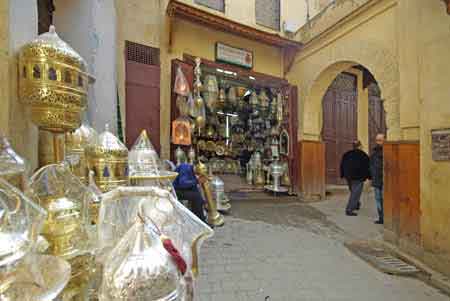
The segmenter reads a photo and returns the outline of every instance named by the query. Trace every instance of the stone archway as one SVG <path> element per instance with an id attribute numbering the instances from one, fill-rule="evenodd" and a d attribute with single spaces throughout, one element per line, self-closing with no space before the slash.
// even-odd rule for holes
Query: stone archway
<path id="1" fill-rule="evenodd" d="M 375 43 L 361 41 L 356 43 L 350 41 L 346 43 L 337 42 L 329 46 L 328 51 L 322 51 L 315 54 L 314 64 L 309 71 L 301 86 L 302 96 L 304 100 L 303 113 L 303 122 L 302 131 L 304 139 L 320 140 L 321 131 L 323 123 L 322 116 L 322 100 L 328 88 L 337 75 L 354 66 L 361 65 L 367 68 L 377 80 L 382 92 L 381 96 L 384 101 L 384 105 L 386 112 L 386 123 L 388 130 L 388 140 L 397 140 L 401 138 L 399 110 L 399 82 L 398 65 L 397 60 L 390 51 Z M 303 68 L 308 68 L 308 63 L 306 58 L 304 63 L 302 63 Z"/>

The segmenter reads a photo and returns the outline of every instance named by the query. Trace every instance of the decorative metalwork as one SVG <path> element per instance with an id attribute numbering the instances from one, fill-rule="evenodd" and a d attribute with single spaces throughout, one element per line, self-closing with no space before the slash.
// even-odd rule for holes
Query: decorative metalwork
<path id="1" fill-rule="evenodd" d="M 19 70 L 23 71 L 19 79 L 19 96 L 22 102 L 31 108 L 31 120 L 40 128 L 56 132 L 76 130 L 80 125 L 81 119 L 81 112 L 87 107 L 87 97 L 88 83 L 95 81 L 87 72 L 87 65 L 83 58 L 56 34 L 54 26 L 50 26 L 49 32 L 41 35 L 35 40 L 22 47 L 19 54 Z"/>
<path id="2" fill-rule="evenodd" d="M 93 170 L 95 174 L 95 181 L 99 188 L 104 192 L 111 190 L 119 186 L 123 186 L 128 184 L 128 150 L 122 142 L 113 134 L 109 130 L 108 123 L 105 126 L 105 131 L 99 135 L 96 143 L 91 145 L 86 148 L 86 154 L 88 162 L 88 166 L 89 170 Z"/>

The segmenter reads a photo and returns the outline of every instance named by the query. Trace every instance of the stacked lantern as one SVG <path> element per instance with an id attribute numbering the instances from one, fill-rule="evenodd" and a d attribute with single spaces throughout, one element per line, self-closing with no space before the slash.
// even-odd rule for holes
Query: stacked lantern
<path id="1" fill-rule="evenodd" d="M 22 47 L 19 54 L 19 95 L 22 102 L 28 107 L 32 121 L 39 127 L 39 165 L 43 168 L 34 175 L 28 192 L 31 197 L 49 212 L 44 228 L 43 233 L 50 243 L 50 249 L 51 254 L 60 256 L 70 261 L 72 265 L 72 278 L 67 295 L 80 295 L 89 266 L 90 257 L 86 248 L 82 248 L 78 245 L 84 234 L 84 226 L 87 221 L 86 206 L 87 197 L 84 185 L 77 178 L 73 176 L 68 167 L 63 165 L 47 165 L 61 162 L 65 157 L 65 133 L 75 130 L 80 126 L 82 111 L 86 109 L 88 84 L 94 80 L 87 72 L 87 65 L 83 58 L 57 35 L 52 25 L 47 33 L 42 34 L 35 40 Z"/>
<path id="2" fill-rule="evenodd" d="M 88 184 L 89 172 L 86 154 L 86 149 L 90 146 L 95 144 L 98 140 L 98 134 L 93 128 L 89 126 L 87 122 L 83 122 L 79 128 L 72 132 L 67 132 L 65 136 L 65 148 L 66 158 L 69 160 L 71 167 L 73 173 L 80 178 L 80 179 L 84 184 Z"/>
<path id="3" fill-rule="evenodd" d="M 120 186 L 126 186 L 128 183 L 128 150 L 124 144 L 113 134 L 109 131 L 109 127 L 108 123 L 105 127 L 105 131 L 99 134 L 97 141 L 86 148 L 86 153 L 89 171 L 90 170 L 94 171 L 94 177 L 96 183 L 102 192 L 106 192 Z"/>

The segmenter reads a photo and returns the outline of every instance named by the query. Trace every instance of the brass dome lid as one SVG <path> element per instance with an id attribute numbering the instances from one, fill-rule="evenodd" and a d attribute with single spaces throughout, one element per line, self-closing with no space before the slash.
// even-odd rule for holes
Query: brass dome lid
<path id="1" fill-rule="evenodd" d="M 88 156 L 100 157 L 115 156 L 123 158 L 128 158 L 128 149 L 114 134 L 110 132 L 109 126 L 107 123 L 105 126 L 105 131 L 98 135 L 98 137 L 95 142 L 95 143 L 87 147 L 86 150 Z"/>
<path id="2" fill-rule="evenodd" d="M 66 138 L 65 143 L 68 150 L 84 150 L 88 146 L 94 144 L 98 141 L 98 133 L 86 122 L 82 122 L 81 126 L 74 131 L 66 133 L 65 138 Z"/>
<path id="3" fill-rule="evenodd" d="M 41 34 L 34 40 L 28 43 L 21 48 L 20 53 L 20 57 L 28 57 L 38 59 L 46 59 L 50 58 L 77 68 L 84 72 L 87 70 L 87 65 L 85 60 L 68 44 L 60 38 L 56 32 L 55 27 L 51 25 L 48 32 Z"/>
<path id="4" fill-rule="evenodd" d="M 130 178 L 164 179 L 175 179 L 177 175 L 175 172 L 167 171 L 164 165 L 155 149 L 152 144 L 149 138 L 146 130 L 143 130 L 139 136 L 136 140 L 129 153 L 129 157 L 128 161 L 129 165 L 129 174 Z"/>

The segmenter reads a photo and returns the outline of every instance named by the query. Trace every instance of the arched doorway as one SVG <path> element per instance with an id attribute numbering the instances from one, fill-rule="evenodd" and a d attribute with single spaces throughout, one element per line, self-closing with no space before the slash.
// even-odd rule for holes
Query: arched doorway
<path id="1" fill-rule="evenodd" d="M 358 108 L 357 104 L 358 100 L 357 81 L 357 77 L 352 74 L 343 72 L 339 74 L 329 87 L 323 99 L 323 123 L 322 138 L 325 145 L 326 184 L 345 184 L 340 178 L 339 164 L 343 154 L 351 148 L 352 142 L 357 139 L 357 118 Z"/>
<path id="2" fill-rule="evenodd" d="M 343 185 L 347 183 L 340 178 L 340 162 L 344 153 L 352 149 L 352 141 L 359 140 L 363 143 L 363 148 L 370 153 L 374 146 L 375 142 L 375 138 L 378 133 L 386 134 L 385 112 L 381 95 L 381 90 L 376 80 L 369 70 L 360 65 L 354 65 L 354 66 L 336 76 L 327 89 L 323 97 L 322 106 L 323 123 L 322 130 L 322 140 L 325 145 L 325 154 L 326 184 L 330 185 Z"/>

